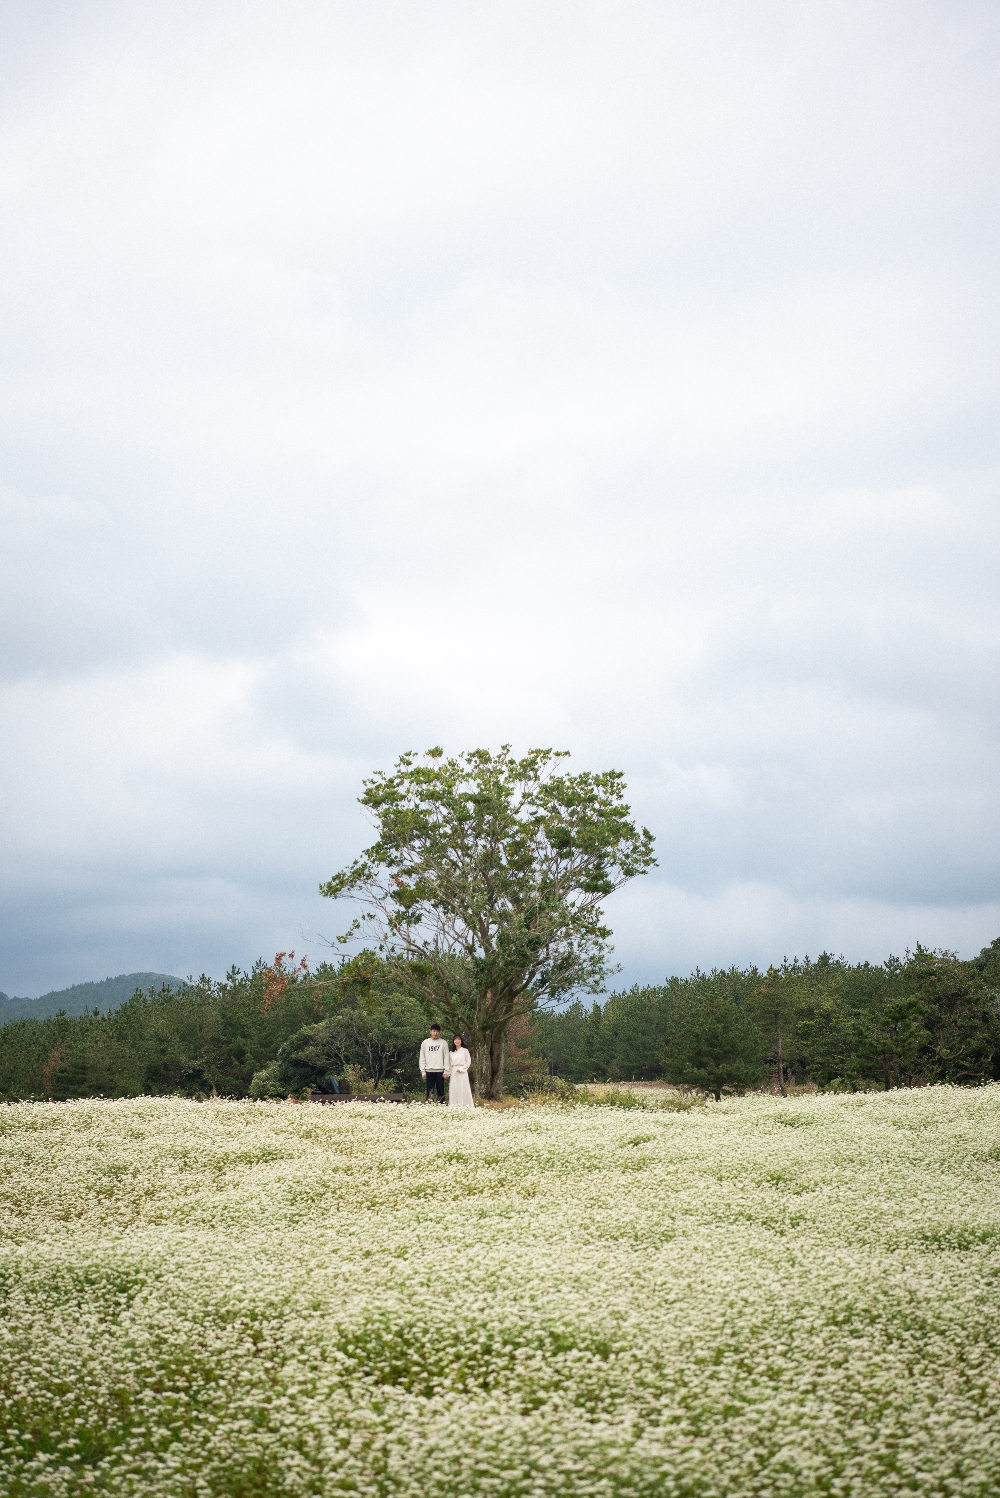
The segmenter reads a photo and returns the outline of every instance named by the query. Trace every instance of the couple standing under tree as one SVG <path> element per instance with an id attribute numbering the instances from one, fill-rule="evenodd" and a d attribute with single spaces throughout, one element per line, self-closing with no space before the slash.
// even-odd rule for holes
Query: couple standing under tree
<path id="1" fill-rule="evenodd" d="M 469 1077 L 471 1056 L 460 1034 L 455 1035 L 451 1049 L 442 1038 L 439 1025 L 431 1025 L 429 1036 L 420 1044 L 419 1065 L 421 1076 L 425 1083 L 426 1099 L 431 1101 L 432 1093 L 436 1101 L 443 1104 L 445 1100 L 444 1080 L 450 1079 L 448 1106 L 456 1108 L 475 1108 Z"/>

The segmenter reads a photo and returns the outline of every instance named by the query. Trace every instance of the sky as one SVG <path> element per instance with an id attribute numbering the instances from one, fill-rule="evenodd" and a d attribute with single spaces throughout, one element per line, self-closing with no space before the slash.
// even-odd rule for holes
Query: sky
<path id="1" fill-rule="evenodd" d="M 0 990 L 22 996 L 134 969 L 216 975 L 292 947 L 318 961 L 352 914 L 316 888 L 373 839 L 357 801 L 364 777 L 408 750 L 551 746 L 571 750 L 575 769 L 622 769 L 636 816 L 656 833 L 659 867 L 607 901 L 622 983 L 824 950 L 877 961 L 919 943 L 972 955 L 1000 933 L 999 773 L 1000 10 L 991 3 L 584 0 L 152 4 L 5 0 L 0 28 Z"/>

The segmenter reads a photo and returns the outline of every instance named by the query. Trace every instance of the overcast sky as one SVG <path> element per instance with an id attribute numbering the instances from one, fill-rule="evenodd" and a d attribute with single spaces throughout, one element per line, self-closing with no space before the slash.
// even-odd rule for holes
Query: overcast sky
<path id="1" fill-rule="evenodd" d="M 7 0 L 0 14 L 0 485 L 3 672 L 0 688 L 0 990 L 20 995 L 134 969 L 216 974 L 345 926 L 350 913 L 317 898 L 316 887 L 371 839 L 356 800 L 363 776 L 409 749 L 551 745 L 572 750 L 576 768 L 622 768 L 636 813 L 656 833 L 660 868 L 607 903 L 624 981 L 824 949 L 877 959 L 919 941 L 972 954 L 1000 932 L 998 509 L 1000 8 L 990 3 L 508 2 L 145 3 Z"/>

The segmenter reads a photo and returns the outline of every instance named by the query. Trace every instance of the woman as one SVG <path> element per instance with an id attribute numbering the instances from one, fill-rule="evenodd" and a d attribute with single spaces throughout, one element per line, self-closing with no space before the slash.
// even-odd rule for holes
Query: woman
<path id="1" fill-rule="evenodd" d="M 471 1053 L 465 1048 L 463 1037 L 458 1033 L 453 1039 L 452 1048 L 448 1056 L 450 1077 L 448 1105 L 452 1108 L 475 1108 L 468 1072 L 471 1064 Z"/>

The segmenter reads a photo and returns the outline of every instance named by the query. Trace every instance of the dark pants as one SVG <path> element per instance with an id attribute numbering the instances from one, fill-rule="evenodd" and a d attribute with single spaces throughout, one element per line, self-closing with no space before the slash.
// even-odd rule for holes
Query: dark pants
<path id="1" fill-rule="evenodd" d="M 444 1103 L 445 1099 L 444 1076 L 443 1071 L 428 1071 L 425 1075 L 425 1092 L 426 1100 L 431 1100 L 432 1091 L 436 1096 L 437 1101 Z"/>

